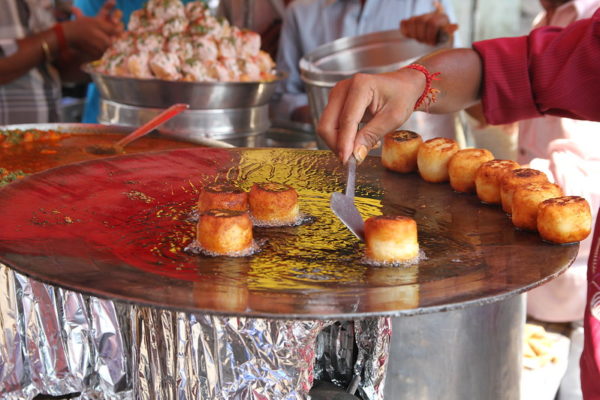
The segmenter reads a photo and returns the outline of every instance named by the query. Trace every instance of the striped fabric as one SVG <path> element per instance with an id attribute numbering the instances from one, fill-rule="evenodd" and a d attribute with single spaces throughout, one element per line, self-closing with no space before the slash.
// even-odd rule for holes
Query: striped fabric
<path id="1" fill-rule="evenodd" d="M 49 64 L 41 64 L 24 75 L 8 83 L 0 86 L 0 124 L 57 122 L 59 117 L 58 107 L 60 98 L 60 82 L 58 72 Z M 50 28 L 54 22 L 52 11 L 53 2 L 49 0 L 3 0 L 0 15 L 0 57 L 7 57 L 15 53 L 18 49 L 17 40 Z"/>

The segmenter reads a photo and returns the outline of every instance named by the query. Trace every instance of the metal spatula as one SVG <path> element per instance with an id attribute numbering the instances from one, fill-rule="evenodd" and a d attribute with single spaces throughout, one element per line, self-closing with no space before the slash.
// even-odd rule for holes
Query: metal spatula
<path id="1" fill-rule="evenodd" d="M 346 225 L 355 236 L 361 240 L 364 240 L 364 221 L 354 203 L 356 170 L 356 159 L 352 155 L 347 164 L 347 181 L 345 194 L 337 192 L 331 194 L 330 206 L 335 215 Z"/>

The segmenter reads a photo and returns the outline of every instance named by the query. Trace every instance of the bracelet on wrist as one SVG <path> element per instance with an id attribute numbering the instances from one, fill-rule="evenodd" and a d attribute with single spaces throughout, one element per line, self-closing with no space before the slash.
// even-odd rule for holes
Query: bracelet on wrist
<path id="1" fill-rule="evenodd" d="M 428 69 L 424 66 L 419 64 L 411 64 L 405 67 L 406 68 L 413 69 L 422 72 L 425 76 L 426 81 L 425 86 L 423 92 L 419 98 L 415 103 L 414 110 L 417 110 L 421 105 L 425 104 L 426 110 L 427 112 L 430 105 L 437 101 L 437 95 L 439 92 L 439 90 L 431 87 L 432 80 L 439 80 L 438 76 L 441 74 L 440 72 L 430 73 Z"/>
<path id="2" fill-rule="evenodd" d="M 41 42 L 41 47 L 44 54 L 44 60 L 47 62 L 52 62 L 53 60 L 52 54 L 48 44 L 43 38 Z"/>
<path id="3" fill-rule="evenodd" d="M 65 36 L 64 31 L 62 24 L 58 23 L 52 27 L 53 32 L 55 33 L 58 45 L 58 50 L 59 56 L 63 56 L 68 50 L 69 46 Z"/>

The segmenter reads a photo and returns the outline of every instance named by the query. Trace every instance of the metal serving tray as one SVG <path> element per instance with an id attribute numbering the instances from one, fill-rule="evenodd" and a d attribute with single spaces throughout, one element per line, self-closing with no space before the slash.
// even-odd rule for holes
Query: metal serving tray
<path id="1" fill-rule="evenodd" d="M 141 107 L 158 108 L 165 108 L 176 103 L 186 103 L 190 105 L 190 109 L 224 109 L 254 107 L 267 104 L 270 100 L 279 81 L 285 77 L 282 73 L 278 73 L 276 79 L 271 81 L 251 82 L 199 82 L 169 81 L 157 79 L 142 79 L 113 76 L 97 72 L 88 64 L 82 69 L 91 75 L 99 90 L 102 98 L 119 103 Z"/>
<path id="2" fill-rule="evenodd" d="M 412 216 L 417 222 L 423 258 L 415 265 L 403 267 L 373 267 L 363 263 L 363 246 L 329 210 L 329 193 L 342 190 L 344 170 L 331 152 L 287 149 L 222 149 L 198 148 L 132 155 L 74 164 L 32 175 L 0 189 L 0 262 L 34 278 L 91 295 L 183 311 L 273 318 L 336 319 L 383 315 L 407 315 L 441 311 L 502 300 L 532 288 L 560 274 L 574 261 L 579 245 L 558 246 L 544 243 L 537 234 L 516 230 L 499 208 L 482 205 L 475 196 L 454 193 L 447 184 L 429 184 L 414 174 L 402 175 L 384 170 L 378 158 L 370 157 L 358 168 L 356 200 L 362 215 L 395 214 Z M 297 227 L 255 228 L 255 238 L 266 241 L 259 253 L 243 258 L 197 256 L 183 251 L 195 236 L 195 224 L 191 218 L 200 186 L 226 178 L 248 189 L 254 182 L 269 181 L 291 184 L 299 191 L 301 211 L 315 218 L 314 222 Z"/>

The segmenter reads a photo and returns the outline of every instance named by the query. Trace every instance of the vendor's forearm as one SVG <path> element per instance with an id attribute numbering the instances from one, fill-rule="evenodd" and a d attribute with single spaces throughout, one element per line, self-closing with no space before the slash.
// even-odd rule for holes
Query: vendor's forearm
<path id="1" fill-rule="evenodd" d="M 5 84 L 25 74 L 39 64 L 49 61 L 47 57 L 52 57 L 58 53 L 58 45 L 56 37 L 52 30 L 48 30 L 17 41 L 18 49 L 15 53 L 7 57 L 0 58 L 0 84 Z"/>
<path id="2" fill-rule="evenodd" d="M 430 73 L 440 72 L 439 79 L 432 82 L 432 88 L 439 90 L 436 96 L 436 101 L 431 103 L 428 109 L 424 103 L 418 110 L 434 113 L 447 113 L 459 111 L 472 105 L 480 99 L 480 86 L 482 74 L 482 66 L 480 56 L 472 49 L 453 49 L 444 50 L 425 56 L 416 62 L 426 67 Z"/>

